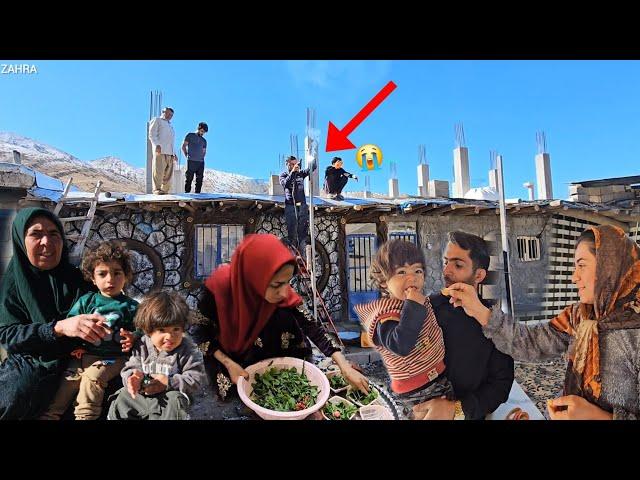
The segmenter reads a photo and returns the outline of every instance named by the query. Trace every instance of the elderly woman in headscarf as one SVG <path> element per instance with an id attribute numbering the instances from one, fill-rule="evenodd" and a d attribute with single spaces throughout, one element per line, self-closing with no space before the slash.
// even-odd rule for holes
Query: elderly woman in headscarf
<path id="1" fill-rule="evenodd" d="M 618 227 L 605 225 L 590 227 L 578 238 L 574 255 L 575 269 L 571 280 L 577 285 L 580 302 L 569 306 L 547 324 L 528 327 L 517 323 L 496 308 L 489 310 L 477 301 L 477 294 L 467 285 L 458 283 L 450 287 L 452 304 L 463 307 L 468 314 L 475 317 L 483 327 L 484 334 L 493 341 L 498 349 L 517 360 L 528 361 L 550 360 L 565 352 L 568 361 L 563 396 L 547 401 L 550 419 L 639 419 L 640 415 L 640 248 Z"/>
<path id="2" fill-rule="evenodd" d="M 80 296 L 90 290 L 90 286 L 85 283 L 79 270 L 70 264 L 62 226 L 58 218 L 48 210 L 40 208 L 27 208 L 18 212 L 12 226 L 13 256 L 6 270 L 0 292 L 0 343 L 9 355 L 0 365 L 0 419 L 28 419 L 37 418 L 49 404 L 56 392 L 60 376 L 75 345 L 73 336 L 93 343 L 110 332 L 102 323 L 105 319 L 98 314 L 82 315 L 67 318 L 67 313 Z"/>
<path id="3" fill-rule="evenodd" d="M 324 355 L 333 359 L 348 382 L 363 391 L 368 391 L 368 381 L 361 373 L 354 369 L 342 354 L 339 347 L 327 333 L 322 324 L 314 318 L 303 305 L 302 299 L 292 288 L 289 283 L 295 273 L 296 265 L 294 256 L 275 235 L 268 234 L 253 234 L 247 236 L 235 250 L 230 263 L 217 268 L 207 280 L 204 294 L 199 304 L 199 311 L 209 321 L 191 328 L 190 332 L 198 344 L 205 344 L 206 355 L 212 360 L 214 378 L 220 398 L 224 399 L 240 376 L 249 377 L 244 367 L 268 358 L 286 356 L 304 358 L 311 356 L 311 349 L 307 339 L 311 340 Z"/>

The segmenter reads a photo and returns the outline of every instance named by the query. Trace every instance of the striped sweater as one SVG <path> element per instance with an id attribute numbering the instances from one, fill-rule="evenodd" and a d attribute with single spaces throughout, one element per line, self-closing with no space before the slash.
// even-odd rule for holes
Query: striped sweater
<path id="1" fill-rule="evenodd" d="M 444 344 L 442 331 L 438 325 L 428 297 L 424 304 L 427 312 L 417 336 L 417 341 L 407 355 L 400 355 L 383 346 L 375 339 L 379 325 L 390 320 L 400 323 L 404 301 L 391 298 L 382 298 L 372 302 L 355 306 L 355 310 L 365 330 L 375 349 L 380 353 L 391 380 L 391 389 L 396 393 L 405 393 L 418 389 L 438 377 L 445 370 L 444 359 Z"/>

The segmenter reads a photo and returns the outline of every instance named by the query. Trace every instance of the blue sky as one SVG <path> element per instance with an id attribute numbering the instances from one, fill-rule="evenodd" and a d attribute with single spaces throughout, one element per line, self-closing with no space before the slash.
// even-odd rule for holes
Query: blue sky
<path id="1" fill-rule="evenodd" d="M 573 181 L 639 174 L 640 89 L 640 61 L 460 61 L 317 61 L 212 60 L 192 61 L 4 61 L 0 63 L 37 65 L 37 75 L 0 74 L 0 131 L 9 131 L 39 140 L 86 160 L 112 155 L 142 168 L 146 153 L 145 132 L 151 90 L 162 90 L 165 104 L 175 108 L 174 124 L 179 142 L 203 120 L 209 124 L 207 167 L 265 179 L 271 171 L 276 172 L 278 156 L 289 153 L 289 134 L 296 133 L 303 149 L 307 106 L 316 109 L 322 147 L 320 158 L 322 170 L 335 154 L 344 157 L 346 169 L 361 176 L 359 184 L 351 181 L 346 190 L 363 188 L 363 180 L 355 161 L 355 150 L 324 153 L 328 120 L 341 128 L 391 79 L 398 87 L 349 137 L 355 145 L 374 143 L 381 147 L 384 157 L 383 170 L 370 172 L 372 190 L 386 192 L 390 161 L 396 161 L 401 192 L 415 194 L 419 144 L 425 144 L 431 179 L 453 180 L 454 123 L 463 122 L 470 155 L 472 187 L 488 186 L 489 150 L 495 150 L 504 156 L 506 196 L 526 198 L 525 181 L 535 181 L 536 130 L 545 130 L 552 165 L 554 198 L 567 198 L 567 184 Z"/>

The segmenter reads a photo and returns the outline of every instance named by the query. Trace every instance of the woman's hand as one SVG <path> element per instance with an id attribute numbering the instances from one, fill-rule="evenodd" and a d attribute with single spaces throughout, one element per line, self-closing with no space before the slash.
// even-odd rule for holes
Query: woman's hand
<path id="1" fill-rule="evenodd" d="M 490 317 L 491 311 L 481 303 L 477 293 L 476 288 L 465 283 L 455 283 L 448 288 L 451 297 L 449 301 L 455 307 L 462 307 L 467 315 L 474 317 L 483 326 L 487 325 Z"/>
<path id="2" fill-rule="evenodd" d="M 134 344 L 136 337 L 134 333 L 127 330 L 121 328 L 119 333 L 120 333 L 121 338 L 120 342 L 122 346 L 122 352 L 129 352 Z"/>
<path id="3" fill-rule="evenodd" d="M 54 334 L 57 336 L 77 337 L 90 343 L 95 343 L 111 333 L 110 329 L 103 325 L 105 319 L 102 315 L 96 314 L 82 314 L 62 320 L 55 323 L 54 330 Z"/>
<path id="4" fill-rule="evenodd" d="M 367 378 L 361 373 L 351 366 L 348 365 L 341 369 L 341 373 L 347 382 L 354 388 L 358 389 L 364 393 L 369 393 L 369 382 Z"/>
<path id="5" fill-rule="evenodd" d="M 242 367 L 223 352 L 220 350 L 216 350 L 214 353 L 214 357 L 221 363 L 224 365 L 228 372 L 231 379 L 232 383 L 237 385 L 239 378 L 243 377 L 248 380 L 249 376 L 248 372 Z"/>
<path id="6" fill-rule="evenodd" d="M 342 375 L 349 384 L 354 387 L 365 393 L 369 393 L 369 382 L 367 378 L 353 367 L 340 351 L 336 351 L 330 356 L 339 368 Z"/>
<path id="7" fill-rule="evenodd" d="M 134 370 L 134 372 L 128 377 L 127 382 L 127 391 L 134 400 L 137 393 L 138 394 L 140 390 L 142 380 L 144 376 L 143 372 L 139 370 Z"/>
<path id="8" fill-rule="evenodd" d="M 248 372 L 237 363 L 230 360 L 228 365 L 226 365 L 229 375 L 233 384 L 237 384 L 241 376 L 248 380 L 249 376 Z"/>
<path id="9" fill-rule="evenodd" d="M 547 407 L 551 420 L 612 420 L 612 414 L 602 409 L 596 405 L 577 395 L 567 395 L 547 401 Z"/>

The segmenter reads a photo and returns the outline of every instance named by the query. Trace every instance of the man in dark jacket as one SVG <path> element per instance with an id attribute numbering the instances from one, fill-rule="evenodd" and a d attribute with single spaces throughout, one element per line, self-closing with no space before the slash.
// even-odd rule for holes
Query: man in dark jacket
<path id="1" fill-rule="evenodd" d="M 421 409 L 436 410 L 438 418 L 447 419 L 459 418 L 472 419 L 482 419 L 507 400 L 514 380 L 514 363 L 511 357 L 498 351 L 491 340 L 486 338 L 479 323 L 473 318 L 468 316 L 462 308 L 455 308 L 449 302 L 449 297 L 440 292 L 429 297 L 435 312 L 438 324 L 442 327 L 445 346 L 446 377 L 452 382 L 457 400 L 434 399 L 421 405 Z M 486 242 L 481 237 L 457 231 L 449 233 L 449 240 L 443 257 L 443 278 L 446 287 L 458 282 L 464 282 L 477 288 L 486 278 L 490 260 Z M 488 307 L 490 302 L 484 301 Z"/>
<path id="2" fill-rule="evenodd" d="M 344 198 L 341 194 L 349 178 L 353 178 L 357 181 L 358 177 L 348 172 L 343 169 L 343 160 L 339 157 L 334 157 L 332 161 L 332 165 L 328 167 L 325 172 L 325 181 L 324 188 L 329 197 L 338 200 L 344 200 Z"/>
<path id="3" fill-rule="evenodd" d="M 281 173 L 279 179 L 285 193 L 285 216 L 287 227 L 288 239 L 291 244 L 300 250 L 303 255 L 305 248 L 309 243 L 309 214 L 304 189 L 304 178 L 310 175 L 317 167 L 315 160 L 310 167 L 306 169 L 301 169 L 299 160 L 294 156 L 290 156 L 286 162 L 287 170 Z"/>

